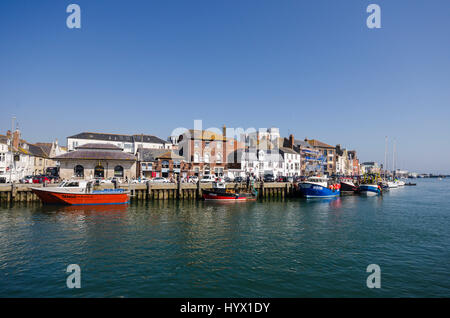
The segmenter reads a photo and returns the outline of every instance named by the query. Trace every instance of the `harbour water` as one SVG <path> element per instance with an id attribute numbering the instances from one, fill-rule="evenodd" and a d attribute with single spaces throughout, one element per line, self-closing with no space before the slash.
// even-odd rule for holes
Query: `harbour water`
<path id="1" fill-rule="evenodd" d="M 0 297 L 450 297 L 450 180 L 418 179 L 416 186 L 393 189 L 381 197 L 348 196 L 329 200 L 313 200 L 295 199 L 222 204 L 199 201 L 160 201 L 138 202 L 125 206 L 49 207 L 34 203 L 23 203 L 0 206 Z M 69 289 L 66 285 L 66 269 L 69 264 L 78 264 L 81 269 L 81 289 Z M 381 269 L 381 289 L 369 289 L 366 285 L 367 274 L 366 269 L 369 264 L 378 264 Z"/>

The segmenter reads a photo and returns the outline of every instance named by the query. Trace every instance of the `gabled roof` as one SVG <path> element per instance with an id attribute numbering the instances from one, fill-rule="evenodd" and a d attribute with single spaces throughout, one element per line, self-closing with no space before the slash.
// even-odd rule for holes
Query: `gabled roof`
<path id="1" fill-rule="evenodd" d="M 49 156 L 53 145 L 52 143 L 43 143 L 39 142 L 34 144 L 35 145 L 39 147 L 44 151 L 47 156 Z"/>
<path id="2" fill-rule="evenodd" d="M 314 139 L 310 139 L 312 140 L 307 140 L 307 142 L 311 145 L 315 147 L 328 148 L 332 148 L 334 149 L 335 147 L 322 142 Z"/>
<path id="3" fill-rule="evenodd" d="M 286 147 L 281 147 L 279 148 L 280 152 L 285 153 L 294 154 L 298 154 L 296 155 L 300 154 L 296 151 L 290 148 Z"/>
<path id="4" fill-rule="evenodd" d="M 28 144 L 28 153 L 34 156 L 40 157 L 47 158 L 48 156 L 45 152 L 41 147 L 34 144 Z"/>

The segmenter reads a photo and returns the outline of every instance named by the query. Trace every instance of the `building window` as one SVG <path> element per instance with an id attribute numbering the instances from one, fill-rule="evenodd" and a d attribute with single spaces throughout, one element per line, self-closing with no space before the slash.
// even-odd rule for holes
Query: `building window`
<path id="1" fill-rule="evenodd" d="M 221 163 L 222 161 L 222 157 L 221 153 L 218 153 L 216 156 L 216 161 L 217 163 Z"/>
<path id="2" fill-rule="evenodd" d="M 199 153 L 197 152 L 195 152 L 194 157 L 194 162 L 197 163 L 199 162 Z"/>
<path id="3" fill-rule="evenodd" d="M 205 163 L 209 163 L 210 161 L 210 154 L 208 153 L 206 153 L 204 157 L 204 161 Z"/>
<path id="4" fill-rule="evenodd" d="M 76 165 L 74 169 L 74 173 L 75 177 L 84 177 L 84 167 L 80 165 Z"/>
<path id="5" fill-rule="evenodd" d="M 162 162 L 162 168 L 169 168 L 169 161 L 165 160 L 163 161 Z"/>
<path id="6" fill-rule="evenodd" d="M 124 170 L 122 166 L 119 165 L 114 168 L 114 177 L 123 177 L 124 175 Z"/>
<path id="7" fill-rule="evenodd" d="M 97 178 L 104 178 L 104 167 L 100 165 L 99 165 L 95 167 L 94 172 L 94 177 Z"/>

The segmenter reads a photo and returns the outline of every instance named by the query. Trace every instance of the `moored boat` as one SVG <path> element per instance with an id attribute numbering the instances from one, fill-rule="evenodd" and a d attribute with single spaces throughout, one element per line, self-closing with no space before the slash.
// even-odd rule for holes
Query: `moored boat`
<path id="1" fill-rule="evenodd" d="M 125 204 L 129 202 L 130 198 L 129 191 L 125 191 L 122 189 L 93 190 L 94 181 L 74 180 L 70 180 L 68 181 L 64 181 L 56 187 L 31 188 L 32 192 L 36 194 L 41 200 L 45 204 L 81 205 L 92 205 L 115 204 Z"/>
<path id="2" fill-rule="evenodd" d="M 377 175 L 365 175 L 358 187 L 358 188 L 357 192 L 362 195 L 367 196 L 372 196 L 381 195 L 382 193 L 382 187 L 381 187 L 383 180 Z"/>
<path id="3" fill-rule="evenodd" d="M 373 196 L 380 195 L 381 193 L 381 187 L 377 184 L 360 184 L 358 190 L 358 192 L 362 195 L 369 196 Z"/>
<path id="4" fill-rule="evenodd" d="M 340 184 L 329 182 L 328 178 L 324 177 L 310 177 L 305 181 L 303 181 L 298 184 L 301 195 L 307 198 L 329 198 L 336 197 L 340 195 Z"/>
<path id="5" fill-rule="evenodd" d="M 356 192 L 358 188 L 356 184 L 354 182 L 352 178 L 341 178 L 340 181 L 340 189 L 341 193 L 352 193 Z"/>
<path id="6" fill-rule="evenodd" d="M 254 189 L 250 192 L 240 191 L 236 189 L 226 188 L 226 183 L 222 182 L 214 182 L 212 190 L 204 190 L 202 195 L 204 200 L 220 201 L 231 202 L 254 201 L 257 199 L 258 192 Z"/>

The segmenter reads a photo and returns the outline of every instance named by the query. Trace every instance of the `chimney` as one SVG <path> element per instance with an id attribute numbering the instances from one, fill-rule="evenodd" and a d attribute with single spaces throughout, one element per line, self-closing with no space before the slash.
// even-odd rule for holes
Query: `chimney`
<path id="1" fill-rule="evenodd" d="M 289 137 L 289 146 L 292 150 L 294 146 L 294 138 L 293 134 L 290 134 Z"/>
<path id="2" fill-rule="evenodd" d="M 15 132 L 14 130 L 13 137 L 13 147 L 14 149 L 18 149 L 20 140 L 20 132 L 21 131 L 17 130 Z"/>

